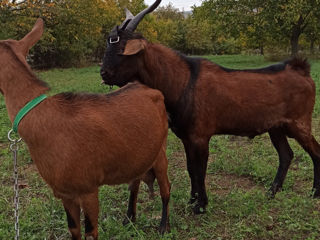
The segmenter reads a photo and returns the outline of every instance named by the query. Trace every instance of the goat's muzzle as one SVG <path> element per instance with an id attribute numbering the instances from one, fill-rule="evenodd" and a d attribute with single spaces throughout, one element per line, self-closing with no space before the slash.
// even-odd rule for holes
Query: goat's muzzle
<path id="1" fill-rule="evenodd" d="M 100 73 L 101 76 L 103 80 L 105 80 L 111 78 L 113 74 L 112 73 L 110 70 L 101 68 Z"/>

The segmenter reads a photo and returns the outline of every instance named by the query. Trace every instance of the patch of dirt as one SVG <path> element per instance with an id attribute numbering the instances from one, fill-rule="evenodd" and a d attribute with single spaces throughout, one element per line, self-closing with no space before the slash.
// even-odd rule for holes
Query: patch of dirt
<path id="1" fill-rule="evenodd" d="M 308 190 L 310 195 L 311 195 L 312 184 L 311 186 L 310 183 L 302 180 L 295 180 L 294 185 L 292 187 L 292 191 L 299 194 L 300 195 L 304 194 L 306 191 L 307 190 Z"/>
<path id="2" fill-rule="evenodd" d="M 243 176 L 239 176 L 234 174 L 223 173 L 219 172 L 220 173 L 212 174 L 208 174 L 206 178 L 206 185 L 209 191 L 213 192 L 219 195 L 226 195 L 230 193 L 233 189 L 241 189 L 245 191 L 250 191 L 254 189 L 259 189 L 264 190 L 264 188 L 258 184 L 248 177 Z"/>
<path id="3" fill-rule="evenodd" d="M 33 163 L 32 163 L 28 165 L 23 169 L 23 173 L 26 174 L 37 172 L 38 172 L 36 165 Z"/>
<path id="4" fill-rule="evenodd" d="M 247 137 L 243 137 L 231 135 L 229 137 L 229 142 L 237 143 L 235 144 L 238 146 L 243 146 L 252 144 L 252 139 Z"/>
<path id="5" fill-rule="evenodd" d="M 187 169 L 187 167 L 185 153 L 184 151 L 179 151 L 172 153 L 170 157 L 168 158 L 169 166 L 169 172 L 176 172 L 176 169 Z"/>
<path id="6" fill-rule="evenodd" d="M 234 174 L 230 174 L 222 172 L 211 174 L 207 174 L 206 179 L 206 184 L 207 190 L 215 193 L 219 195 L 226 195 L 230 193 L 234 189 L 241 189 L 245 191 L 250 191 L 254 189 L 259 189 L 264 190 L 264 187 L 260 185 L 253 180 L 249 177 L 243 176 L 239 176 Z M 178 178 L 182 176 L 176 176 L 178 168 L 180 172 L 182 168 L 183 169 L 187 170 L 185 152 L 183 151 L 179 151 L 172 153 L 169 159 L 169 176 L 174 178 Z M 249 140 L 245 138 L 240 138 L 238 139 L 232 139 L 236 141 L 240 140 L 245 146 Z M 209 161 L 212 160 L 209 156 Z"/>

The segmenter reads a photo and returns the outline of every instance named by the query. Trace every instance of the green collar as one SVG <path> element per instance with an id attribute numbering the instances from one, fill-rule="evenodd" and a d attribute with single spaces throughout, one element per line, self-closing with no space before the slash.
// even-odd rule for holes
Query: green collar
<path id="1" fill-rule="evenodd" d="M 34 99 L 29 102 L 19 111 L 14 120 L 13 125 L 13 130 L 16 134 L 18 130 L 18 126 L 23 117 L 36 106 L 40 103 L 45 99 L 48 97 L 44 94 L 43 94 L 38 97 Z"/>

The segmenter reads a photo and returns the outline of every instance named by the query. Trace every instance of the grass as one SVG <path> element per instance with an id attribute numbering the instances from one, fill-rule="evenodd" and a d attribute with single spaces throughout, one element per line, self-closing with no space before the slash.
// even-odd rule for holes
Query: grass
<path id="1" fill-rule="evenodd" d="M 310 198 L 313 176 L 312 161 L 295 141 L 290 140 L 295 156 L 284 185 L 283 191 L 277 194 L 275 200 L 268 200 L 265 195 L 275 175 L 278 164 L 277 154 L 271 145 L 268 135 L 264 134 L 253 139 L 225 136 L 213 136 L 210 142 L 210 154 L 208 166 L 207 183 L 209 202 L 206 215 L 194 216 L 188 203 L 190 186 L 183 147 L 179 139 L 170 132 L 168 140 L 169 176 L 172 186 L 170 209 L 171 232 L 161 237 L 156 230 L 160 222 L 161 206 L 159 193 L 154 200 L 150 200 L 144 184 L 140 191 L 136 223 L 123 227 L 121 223 L 124 218 L 129 194 L 126 185 L 112 187 L 104 186 L 100 188 L 100 206 L 99 229 L 100 239 L 185 239 L 190 240 L 219 239 L 224 240 L 257 239 L 320 239 L 320 201 Z M 18 157 L 20 181 L 26 186 L 20 190 L 21 207 L 20 212 L 21 239 L 68 239 L 69 235 L 64 211 L 61 202 L 53 197 L 52 192 L 40 177 L 29 156 L 26 146 L 21 143 Z M 12 155 L 8 149 L 7 132 L 10 127 L 2 95 L 0 101 L 0 213 L 0 239 L 13 239 L 14 233 L 13 204 L 13 172 Z M 109 91 L 108 87 L 100 85 L 99 66 L 78 69 L 57 69 L 38 73 L 39 77 L 49 83 L 53 93 L 65 91 L 84 91 L 105 93 Z M 260 67 L 269 64 L 262 57 L 252 56 L 207 56 L 212 60 L 227 67 L 238 68 Z M 319 103 L 320 61 L 313 61 L 312 66 L 312 75 L 317 85 L 317 97 L 313 123 L 315 137 L 320 141 L 320 108 Z"/>

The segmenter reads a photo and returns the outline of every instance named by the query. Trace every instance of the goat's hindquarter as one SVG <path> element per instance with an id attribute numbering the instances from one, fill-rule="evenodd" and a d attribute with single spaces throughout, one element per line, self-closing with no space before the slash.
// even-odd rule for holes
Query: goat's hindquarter
<path id="1" fill-rule="evenodd" d="M 163 117 L 164 108 L 162 96 L 158 91 L 149 89 L 159 95 L 159 100 L 143 91 L 131 92 L 131 94 L 124 94 L 107 98 L 101 95 L 96 99 L 90 101 L 70 102 L 63 102 L 56 96 L 48 99 L 27 118 L 25 122 L 21 122 L 21 135 L 29 147 L 32 158 L 35 162 L 41 175 L 55 191 L 65 194 L 69 192 L 80 193 L 86 193 L 103 184 L 111 185 L 125 183 L 139 177 L 152 167 L 154 161 L 160 150 L 167 133 L 167 119 Z"/>
<path id="2" fill-rule="evenodd" d="M 278 73 L 270 74 L 239 72 L 228 73 L 223 71 L 212 65 L 204 65 L 203 67 L 195 89 L 195 132 L 210 135 L 215 134 L 229 134 L 254 137 L 267 131 L 272 128 L 281 126 L 304 117 L 311 117 L 313 109 L 315 96 L 315 89 L 314 84 L 311 78 L 302 76 L 290 69 L 287 69 Z"/>

